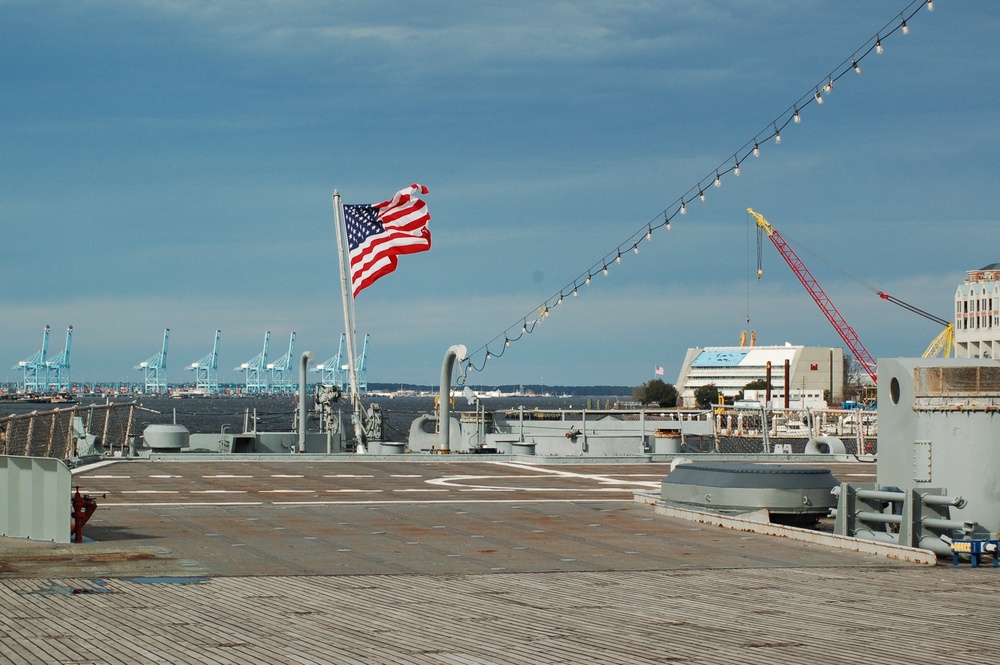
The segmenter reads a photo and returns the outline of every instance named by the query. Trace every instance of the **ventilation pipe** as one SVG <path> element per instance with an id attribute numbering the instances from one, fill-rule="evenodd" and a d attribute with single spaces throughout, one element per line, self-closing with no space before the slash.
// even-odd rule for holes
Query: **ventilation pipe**
<path id="1" fill-rule="evenodd" d="M 783 383 L 784 391 L 784 409 L 788 410 L 790 406 L 790 391 L 791 387 L 790 378 L 790 360 L 785 358 L 784 365 L 784 385 Z"/>
<path id="2" fill-rule="evenodd" d="M 449 347 L 446 353 L 442 367 L 439 391 L 439 444 L 436 451 L 441 454 L 450 454 L 450 414 L 451 380 L 455 360 L 464 361 L 467 354 L 467 349 L 464 345 L 458 344 Z"/>
<path id="3" fill-rule="evenodd" d="M 302 353 L 299 370 L 299 406 L 298 439 L 298 453 L 305 453 L 306 427 L 307 416 L 306 405 L 307 379 L 307 367 L 315 361 L 317 353 L 309 351 Z"/>

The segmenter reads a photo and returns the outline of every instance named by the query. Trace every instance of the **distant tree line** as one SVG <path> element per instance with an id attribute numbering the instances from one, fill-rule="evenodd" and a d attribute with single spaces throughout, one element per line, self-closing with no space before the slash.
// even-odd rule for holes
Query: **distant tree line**
<path id="1" fill-rule="evenodd" d="M 675 386 L 658 379 L 654 379 L 635 388 L 632 393 L 633 399 L 643 405 L 655 405 L 666 408 L 675 407 L 679 398 L 679 394 Z M 708 384 L 697 388 L 694 392 L 695 401 L 700 408 L 707 409 L 719 405 L 720 392 L 715 384 Z M 744 390 L 762 390 L 767 388 L 767 382 L 763 379 L 757 379 L 745 385 Z M 744 392 L 740 391 L 734 399 L 738 400 L 743 398 Z"/>

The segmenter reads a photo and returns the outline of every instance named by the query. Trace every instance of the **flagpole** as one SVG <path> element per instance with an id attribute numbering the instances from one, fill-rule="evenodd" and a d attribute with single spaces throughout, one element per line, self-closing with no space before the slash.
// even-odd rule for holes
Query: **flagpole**
<path id="1" fill-rule="evenodd" d="M 355 361 L 355 328 L 353 318 L 353 296 L 348 277 L 344 237 L 346 233 L 342 202 L 339 192 L 335 189 L 333 193 L 333 203 L 338 252 L 342 298 L 345 327 L 346 348 L 348 356 L 348 363 L 350 382 L 350 397 L 352 413 L 352 420 L 356 441 L 356 453 L 366 453 L 362 424 L 362 407 L 359 392 L 357 372 Z"/>

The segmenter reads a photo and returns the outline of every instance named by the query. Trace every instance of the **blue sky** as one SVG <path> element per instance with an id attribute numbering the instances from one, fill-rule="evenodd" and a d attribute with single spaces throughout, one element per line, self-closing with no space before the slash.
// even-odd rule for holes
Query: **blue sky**
<path id="1" fill-rule="evenodd" d="M 414 182 L 428 186 L 432 251 L 401 258 L 398 270 L 358 295 L 358 335 L 371 334 L 368 381 L 436 384 L 446 348 L 462 342 L 481 367 L 487 342 L 492 353 L 567 286 L 566 297 L 534 330 L 469 377 L 472 384 L 641 384 L 660 364 L 674 382 L 687 347 L 737 344 L 741 330 L 755 329 L 758 344 L 843 345 L 771 244 L 764 246 L 764 277 L 758 282 L 746 207 L 761 211 L 785 236 L 873 286 L 947 319 L 964 272 L 1000 260 L 996 191 L 1000 137 L 994 88 L 1000 76 L 1000 5 L 992 0 L 939 0 L 884 40 L 885 54 L 864 57 L 861 74 L 841 77 L 822 106 L 809 104 L 795 123 L 715 188 L 708 177 L 883 29 L 917 7 L 904 0 L 593 2 L 566 3 L 165 1 L 44 2 L 0 0 L 0 197 L 6 249 L 0 268 L 0 356 L 8 381 L 20 378 L 7 368 L 38 350 L 44 325 L 51 324 L 50 356 L 60 353 L 67 324 L 73 324 L 73 381 L 140 380 L 134 365 L 159 351 L 164 328 L 171 328 L 168 380 L 193 380 L 183 368 L 210 352 L 215 329 L 221 329 L 220 380 L 238 380 L 232 368 L 258 354 L 265 330 L 271 330 L 271 358 L 285 353 L 290 332 L 297 332 L 296 354 L 313 349 L 322 360 L 334 354 L 343 325 L 330 195 L 337 187 L 347 203 L 375 203 Z M 918 356 L 939 331 L 936 325 L 886 303 L 821 260 L 799 253 L 874 357 Z M 707 195 L 647 241 L 638 233 L 701 182 Z M 571 298 L 571 284 L 622 244 L 625 257 Z"/>

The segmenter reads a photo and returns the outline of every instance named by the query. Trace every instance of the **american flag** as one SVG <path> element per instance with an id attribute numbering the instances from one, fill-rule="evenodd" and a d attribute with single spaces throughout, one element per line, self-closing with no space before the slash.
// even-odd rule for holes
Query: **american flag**
<path id="1" fill-rule="evenodd" d="M 344 212 L 348 241 L 353 297 L 381 277 L 394 271 L 397 265 L 397 256 L 429 250 L 431 246 L 431 235 L 427 225 L 430 219 L 426 203 L 414 194 L 427 194 L 429 190 L 424 185 L 414 184 L 396 193 L 393 199 L 370 205 L 344 205 Z"/>
<path id="2" fill-rule="evenodd" d="M 656 376 L 663 376 L 664 374 L 664 368 L 661 366 L 655 366 L 654 372 Z"/>

